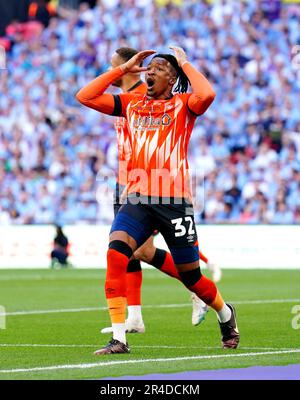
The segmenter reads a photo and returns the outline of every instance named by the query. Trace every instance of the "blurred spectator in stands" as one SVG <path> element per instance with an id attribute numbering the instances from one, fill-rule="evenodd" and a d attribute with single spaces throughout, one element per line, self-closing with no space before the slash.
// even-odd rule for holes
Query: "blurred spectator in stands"
<path id="1" fill-rule="evenodd" d="M 298 206 L 295 211 L 294 213 L 294 217 L 293 222 L 295 224 L 300 224 L 300 206 Z"/>
<path id="2" fill-rule="evenodd" d="M 247 201 L 240 215 L 238 222 L 242 224 L 248 224 L 256 222 L 255 215 L 253 211 L 253 207 L 252 206 L 251 201 Z"/>
<path id="3" fill-rule="evenodd" d="M 56 235 L 54 239 L 53 249 L 51 253 L 51 268 L 65 268 L 69 266 L 70 265 L 68 262 L 69 251 L 68 246 L 69 248 L 69 243 L 68 239 L 64 233 L 61 226 L 56 226 Z"/>
<path id="4" fill-rule="evenodd" d="M 286 205 L 284 201 L 277 202 L 273 218 L 272 219 L 270 222 L 277 224 L 292 224 L 294 219 L 292 211 L 288 210 Z"/>

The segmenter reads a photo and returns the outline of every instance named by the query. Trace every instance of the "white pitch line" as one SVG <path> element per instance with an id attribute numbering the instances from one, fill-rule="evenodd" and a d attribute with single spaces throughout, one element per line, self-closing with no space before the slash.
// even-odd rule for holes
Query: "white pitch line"
<path id="1" fill-rule="evenodd" d="M 164 348 L 169 349 L 167 348 L 182 349 L 201 349 L 214 350 L 214 349 L 218 350 L 222 350 L 220 346 L 163 346 L 165 345 L 158 346 L 152 345 L 154 346 L 148 345 L 135 345 L 130 347 L 135 348 Z M 264 347 L 247 347 L 243 346 L 239 349 L 246 350 L 267 350 L 282 351 L 293 350 L 297 350 L 299 349 L 291 348 L 284 348 Z"/>
<path id="2" fill-rule="evenodd" d="M 87 369 L 99 367 L 120 365 L 125 364 L 155 363 L 162 363 L 166 362 L 199 360 L 208 359 L 216 359 L 240 357 L 254 357 L 266 355 L 279 355 L 295 353 L 300 353 L 300 349 L 293 349 L 295 350 L 277 351 L 262 352 L 244 353 L 233 354 L 219 355 L 205 355 L 197 356 L 181 357 L 167 358 L 145 359 L 132 360 L 120 361 L 113 361 L 93 363 L 79 364 L 56 365 L 45 367 L 23 368 L 16 369 L 0 370 L 0 373 L 9 373 L 36 372 L 56 370 L 75 369 Z"/>
<path id="3" fill-rule="evenodd" d="M 232 303 L 235 305 L 242 305 L 266 304 L 270 304 L 285 303 L 296 302 L 300 302 L 300 299 L 272 299 L 270 300 L 253 300 L 247 301 L 249 300 L 241 301 L 233 301 Z"/>
<path id="4" fill-rule="evenodd" d="M 107 307 L 87 307 L 83 308 L 58 309 L 42 310 L 31 310 L 17 311 L 4 313 L 0 313 L 0 316 L 6 316 L 29 315 L 41 314 L 64 313 L 84 312 L 93 311 L 107 311 Z M 234 301 L 228 301 L 236 305 L 266 304 L 287 303 L 300 303 L 300 299 L 271 299 L 269 300 L 256 300 Z M 179 308 L 190 307 L 192 303 L 180 303 L 178 304 L 171 304 L 149 305 L 143 305 L 143 309 L 168 308 Z"/>
<path id="5" fill-rule="evenodd" d="M 63 309 L 37 310 L 21 311 L 9 312 L 0 314 L 0 316 L 6 315 L 7 316 L 28 315 L 42 314 L 61 313 L 72 313 L 77 312 L 98 311 L 103 311 L 107 310 L 107 307 L 88 307 L 86 308 L 79 308 Z"/>
<path id="6" fill-rule="evenodd" d="M 240 301 L 228 300 L 229 303 L 233 303 L 235 305 L 247 305 L 264 304 L 289 303 L 300 302 L 300 299 L 272 299 L 268 300 L 244 300 Z M 143 308 L 179 308 L 189 306 L 191 306 L 191 303 L 181 303 L 179 304 L 172 304 L 152 305 L 143 305 Z"/>
<path id="7" fill-rule="evenodd" d="M 0 343 L 0 347 L 30 347 L 35 348 L 33 347 L 42 348 L 88 348 L 90 347 L 95 348 L 99 347 L 99 343 L 97 344 L 11 344 L 13 343 L 6 344 Z M 142 349 L 146 348 L 157 349 L 191 349 L 220 350 L 220 346 L 179 346 L 173 345 L 175 346 L 161 345 L 133 345 L 132 348 L 138 348 Z M 243 345 L 242 350 L 272 350 L 277 351 L 294 350 L 298 350 L 291 348 L 285 348 L 263 347 L 244 347 Z"/>

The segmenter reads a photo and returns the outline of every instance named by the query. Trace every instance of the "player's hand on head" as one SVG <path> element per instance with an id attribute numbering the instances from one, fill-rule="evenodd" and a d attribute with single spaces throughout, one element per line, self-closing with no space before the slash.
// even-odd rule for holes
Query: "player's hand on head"
<path id="1" fill-rule="evenodd" d="M 145 50 L 138 53 L 125 63 L 121 65 L 122 70 L 127 73 L 128 72 L 133 73 L 146 71 L 148 67 L 141 67 L 140 65 L 143 61 L 146 58 L 155 53 L 157 52 L 153 50 Z"/>
<path id="2" fill-rule="evenodd" d="M 173 46 L 169 46 L 170 49 L 174 51 L 174 55 L 177 60 L 178 63 L 180 67 L 182 67 L 183 63 L 187 61 L 187 56 L 185 52 L 181 47 L 175 46 L 171 45 Z"/>

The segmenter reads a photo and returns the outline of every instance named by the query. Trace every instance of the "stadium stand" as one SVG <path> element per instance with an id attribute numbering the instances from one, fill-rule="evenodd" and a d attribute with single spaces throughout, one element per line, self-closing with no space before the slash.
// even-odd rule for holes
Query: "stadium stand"
<path id="1" fill-rule="evenodd" d="M 112 208 L 106 200 L 114 189 L 114 172 L 117 167 L 117 146 L 112 119 L 82 107 L 76 102 L 75 92 L 94 77 L 108 68 L 110 56 L 116 48 L 126 45 L 140 49 L 153 48 L 160 52 L 167 52 L 169 43 L 177 43 L 185 48 L 191 61 L 207 75 L 217 94 L 216 100 L 204 117 L 198 120 L 190 145 L 190 168 L 199 175 L 195 192 L 197 200 L 195 210 L 197 223 L 268 223 L 281 224 L 300 223 L 300 64 L 298 48 L 300 41 L 300 5 L 276 2 L 244 1 L 231 1 L 203 2 L 195 1 L 101 0 L 94 9 L 84 2 L 75 10 L 58 7 L 56 16 L 51 18 L 46 28 L 33 18 L 25 25 L 14 22 L 8 26 L 2 40 L 7 50 L 7 69 L 0 72 L 0 224 L 45 224 L 110 223 L 113 217 Z"/>

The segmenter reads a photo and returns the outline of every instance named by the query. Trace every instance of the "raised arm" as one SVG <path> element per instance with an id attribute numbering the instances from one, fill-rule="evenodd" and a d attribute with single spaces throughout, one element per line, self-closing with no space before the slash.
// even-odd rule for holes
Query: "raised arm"
<path id="1" fill-rule="evenodd" d="M 107 88 L 116 80 L 124 75 L 124 70 L 120 66 L 101 75 L 89 83 L 85 86 L 76 94 L 76 98 L 79 102 L 88 107 L 96 110 L 105 114 L 114 115 L 115 104 L 115 100 L 113 94 L 104 94 Z"/>
<path id="2" fill-rule="evenodd" d="M 85 106 L 92 108 L 100 112 L 111 115 L 121 115 L 116 111 L 121 108 L 116 106 L 116 97 L 111 94 L 105 94 L 106 89 L 115 81 L 128 72 L 132 73 L 145 71 L 147 69 L 140 66 L 141 62 L 147 57 L 155 52 L 152 50 L 145 50 L 137 54 L 125 63 L 101 75 L 82 88 L 76 95 L 76 99 Z"/>
<path id="3" fill-rule="evenodd" d="M 169 48 L 173 49 L 176 58 L 179 64 L 188 78 L 190 82 L 192 89 L 192 95 L 189 97 L 188 104 L 189 109 L 196 115 L 202 115 L 206 111 L 213 101 L 216 95 L 211 85 L 204 75 L 193 67 L 188 61 L 184 50 L 179 47 L 172 46 Z"/>

